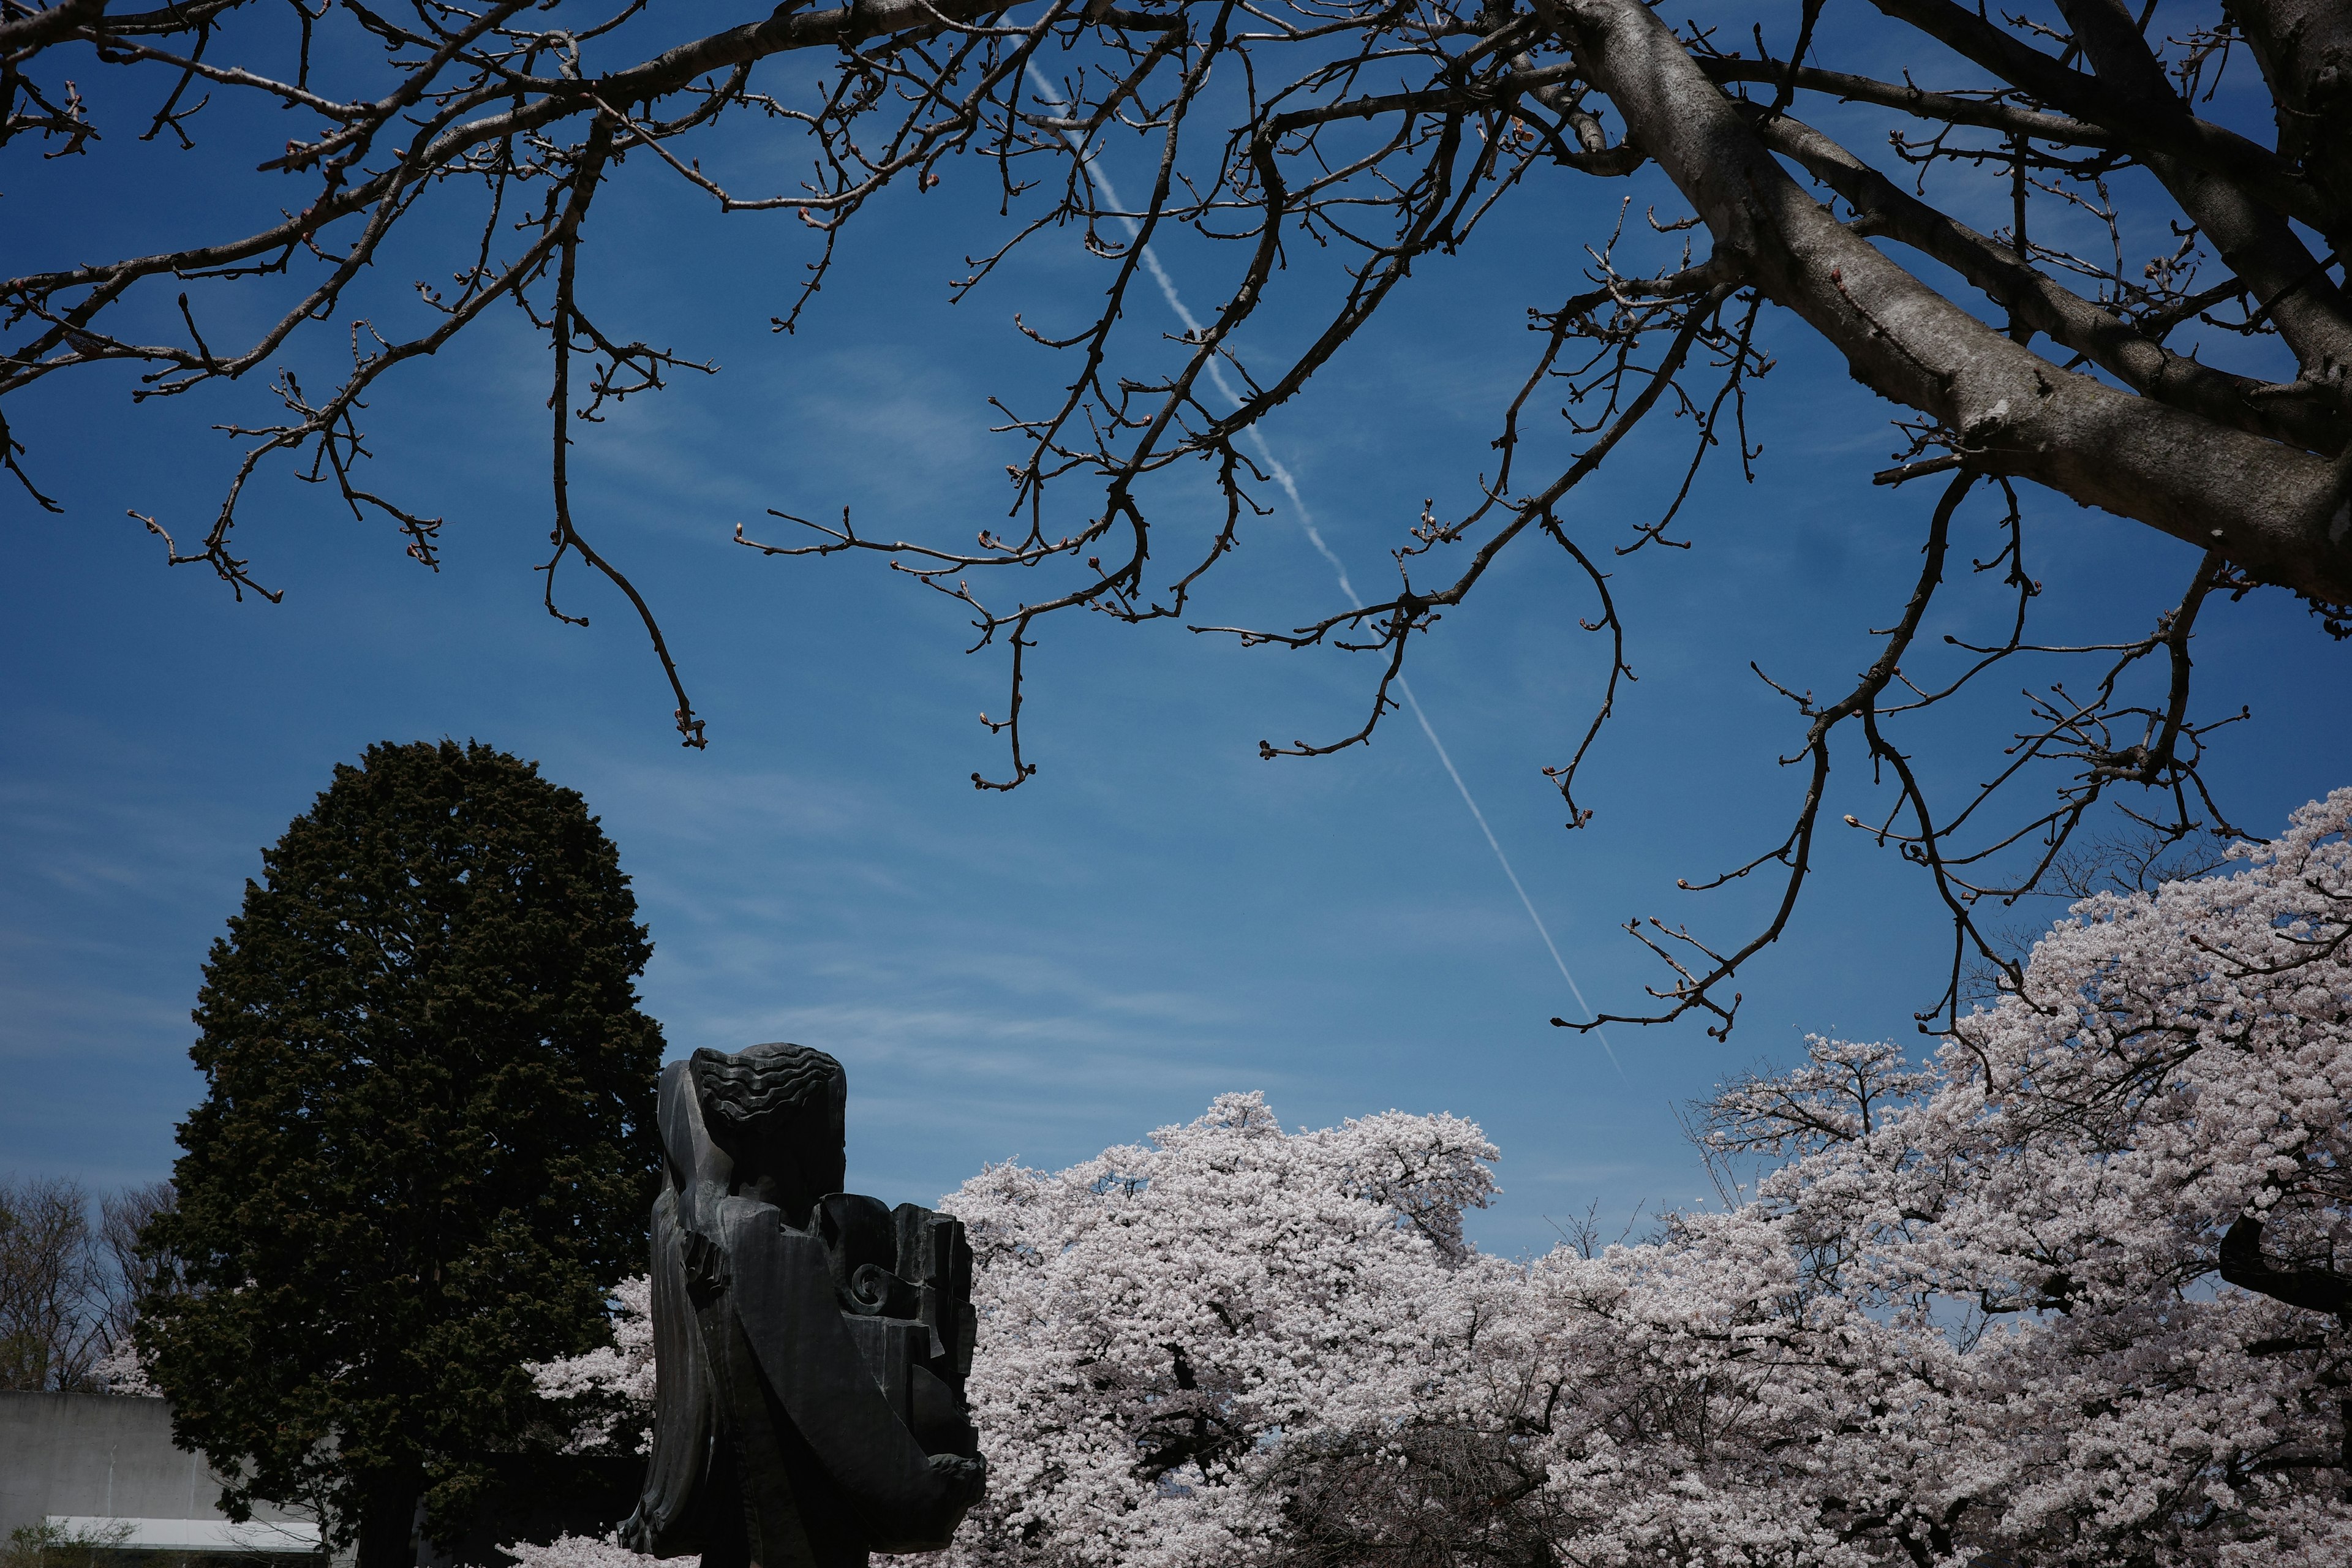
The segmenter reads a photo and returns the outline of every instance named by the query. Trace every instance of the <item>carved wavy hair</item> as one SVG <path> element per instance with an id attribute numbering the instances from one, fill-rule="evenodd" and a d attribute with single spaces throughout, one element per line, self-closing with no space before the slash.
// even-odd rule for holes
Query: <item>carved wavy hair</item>
<path id="1" fill-rule="evenodd" d="M 806 1047 L 782 1042 L 756 1045 L 732 1056 L 708 1048 L 697 1049 L 691 1061 L 703 1116 L 714 1135 L 751 1131 L 759 1123 L 822 1100 L 845 1074 L 841 1064 L 829 1054 Z"/>

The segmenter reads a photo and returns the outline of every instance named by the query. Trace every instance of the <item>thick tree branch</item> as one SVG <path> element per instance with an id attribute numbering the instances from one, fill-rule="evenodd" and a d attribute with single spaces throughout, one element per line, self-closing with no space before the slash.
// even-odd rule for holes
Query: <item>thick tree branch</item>
<path id="1" fill-rule="evenodd" d="M 2251 1215 L 2241 1215 L 2232 1223 L 2222 1240 L 2219 1254 L 2219 1271 L 2226 1281 L 2294 1307 L 2331 1314 L 2352 1323 L 2352 1280 L 2328 1270 L 2280 1268 L 2270 1263 L 2262 1253 L 2264 1222 Z"/>
<path id="2" fill-rule="evenodd" d="M 2263 383 L 2210 366 L 2156 343 L 2118 315 L 2077 294 L 2019 258 L 2017 251 L 1960 224 L 1908 193 L 1815 130 L 1786 116 L 1765 122 L 1759 115 L 1759 133 L 1767 146 L 1795 160 L 1863 213 L 1862 230 L 1897 240 L 1958 272 L 1992 300 L 2005 306 L 2021 324 L 2086 356 L 2136 390 L 2158 401 L 2244 432 L 2332 457 L 2345 447 L 2351 410 L 2325 384 Z"/>
<path id="3" fill-rule="evenodd" d="M 2168 153 L 2192 166 L 2232 182 L 2273 211 L 2301 219 L 2339 243 L 2352 219 L 2345 207 L 2276 153 L 2235 132 L 2187 114 L 2155 121 L 2096 78 L 2084 75 L 2036 50 L 1973 11 L 1948 0 L 1871 0 L 1883 14 L 1913 26 L 2012 86 L 2072 116 L 2105 127 L 2126 144 Z"/>
<path id="4" fill-rule="evenodd" d="M 2147 155 L 2147 165 L 2165 183 L 2191 221 L 2210 238 L 2231 270 L 2249 284 L 2262 311 L 2272 319 L 2311 377 L 2325 384 L 2352 374 L 2352 313 L 2331 279 L 2279 212 L 2269 209 L 2231 178 L 2173 154 Z M 2189 140 L 2192 117 L 2146 43 L 2137 25 L 2116 0 L 2057 0 L 2101 79 L 2160 142 L 2178 145 Z"/>
<path id="5" fill-rule="evenodd" d="M 2275 101 L 2278 151 L 2328 193 L 2340 210 L 2352 210 L 2352 10 L 2336 0 L 2233 0 L 2230 10 L 2252 51 Z"/>
<path id="6" fill-rule="evenodd" d="M 1631 135 L 1672 177 L 1725 248 L 1748 259 L 1765 294 L 1794 311 L 1842 350 L 1856 377 L 1883 395 L 1929 415 L 1957 437 L 1971 466 L 2033 479 L 2083 502 L 2144 521 L 2200 548 L 2218 547 L 2252 576 L 2331 604 L 2352 603 L 2352 510 L 2347 510 L 2344 476 L 2325 459 L 2209 422 L 2055 367 L 1953 305 L 1844 226 L 1794 185 L 1739 113 L 1639 0 L 1548 0 L 1592 79 L 1625 117 Z"/>
<path id="7" fill-rule="evenodd" d="M 0 21 L 0 55 L 29 54 L 97 22 L 102 16 L 107 0 L 59 0 L 58 4 L 11 20 Z"/>

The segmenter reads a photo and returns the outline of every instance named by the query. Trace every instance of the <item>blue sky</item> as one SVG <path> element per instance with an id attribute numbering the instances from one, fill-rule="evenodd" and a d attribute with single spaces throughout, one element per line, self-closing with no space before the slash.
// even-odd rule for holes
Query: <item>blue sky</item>
<path id="1" fill-rule="evenodd" d="M 575 574 L 564 596 L 593 626 L 560 626 L 538 607 L 545 527 L 546 350 L 512 317 L 492 321 L 373 399 L 373 484 L 448 520 L 438 575 L 280 470 L 257 483 L 239 546 L 286 602 L 238 604 L 200 567 L 172 570 L 126 508 L 201 532 L 234 463 L 214 423 L 268 412 L 259 384 L 133 408 L 128 377 L 54 378 L 10 413 L 63 519 L 3 494 L 6 737 L 0 761 L 0 1169 L 73 1174 L 97 1188 L 163 1175 L 199 1083 L 184 1057 L 198 965 L 268 843 L 370 741 L 472 736 L 525 755 L 586 796 L 619 845 L 657 947 L 643 992 L 675 1052 L 790 1037 L 835 1052 L 852 1070 L 852 1184 L 892 1200 L 929 1198 L 994 1159 L 1057 1166 L 1200 1111 L 1218 1091 L 1259 1088 L 1293 1124 L 1397 1108 L 1473 1116 L 1502 1145 L 1504 1197 L 1473 1234 L 1509 1252 L 1549 1244 L 1550 1220 L 1694 1201 L 1706 1190 L 1672 1110 L 1730 1074 L 1791 1058 L 1806 1031 L 1905 1038 L 1938 988 L 1944 937 L 1924 882 L 1854 833 L 1833 831 L 1792 933 L 1745 978 L 1740 1027 L 1727 1045 L 1687 1025 L 1590 1039 L 1548 1026 L 1575 1005 L 1434 752 L 1408 721 L 1336 758 L 1259 762 L 1255 742 L 1352 730 L 1370 688 L 1363 662 L 1092 620 L 1047 626 L 1032 662 L 1028 785 L 1008 796 L 970 787 L 1003 760 L 974 716 L 1004 701 L 997 658 L 966 655 L 955 607 L 866 561 L 763 561 L 730 542 L 734 525 L 787 532 L 764 509 L 856 517 L 870 533 L 957 539 L 1000 521 L 1009 444 L 987 397 L 1034 404 L 1061 368 L 1012 329 L 1084 310 L 1108 275 L 1068 235 L 1049 235 L 961 306 L 946 287 L 995 221 L 982 169 L 953 163 L 940 192 L 887 199 L 860 224 L 808 327 L 793 338 L 766 331 L 808 249 L 788 216 L 719 216 L 647 167 L 599 200 L 584 297 L 616 325 L 722 366 L 623 409 L 574 456 L 581 524 L 654 600 L 710 731 L 707 752 L 677 747 L 661 679 L 619 596 Z M 1618 924 L 1654 912 L 1737 941 L 1769 889 L 1675 890 L 1776 842 L 1798 800 L 1793 714 L 1747 669 L 1750 658 L 1795 689 L 1850 684 L 1908 585 L 1930 494 L 1868 485 L 1898 441 L 1879 406 L 1785 315 L 1766 314 L 1774 369 L 1750 415 L 1765 451 L 1753 489 L 1717 462 L 1684 516 L 1692 550 L 1633 556 L 1616 576 L 1638 674 L 1591 765 L 1592 827 L 1571 835 L 1540 769 L 1570 752 L 1607 668 L 1577 581 L 1533 550 L 1506 565 L 1415 654 L 1415 689 L 1588 997 L 1623 1012 L 1658 973 Z M 1266 433 L 1359 585 L 1374 585 L 1428 496 L 1458 511 L 1529 353 L 1524 311 L 1570 292 L 1622 191 L 1548 180 L 1460 258 L 1436 259 Z M 2352 775 L 2343 700 L 2346 654 L 2279 594 L 2210 608 L 2197 643 L 2206 712 L 2253 707 L 2212 770 L 2227 805 L 2255 832 Z M 85 159 L 4 171 L 0 265 L 104 252 L 139 223 L 177 239 L 255 202 L 240 163 L 122 136 Z M 2137 636 L 2186 581 L 2191 552 L 2146 529 L 2029 496 L 2046 624 L 2077 638 Z M 1290 624 L 1338 607 L 1339 591 L 1286 503 L 1221 571 L 1192 619 Z M 1688 426 L 1661 425 L 1576 495 L 1568 515 L 1588 542 L 1618 543 L 1672 486 Z M 1937 777 L 1965 783 L 2009 734 L 2022 682 L 2023 670 L 1920 742 Z M 1270 359 L 1317 326 L 1314 263 L 1302 260 L 1243 346 Z M 1176 244 L 1165 258 L 1201 308 L 1239 258 Z M 2000 605 L 1963 584 L 1930 631 L 1982 630 Z M 779 181 L 780 153 L 752 139 L 726 145 L 747 176 Z M 1847 752 L 1831 817 L 1874 799 Z M 285 132 L 229 117 L 215 146 Z M 1164 503 L 1173 527 L 1201 521 L 1181 488 Z"/>

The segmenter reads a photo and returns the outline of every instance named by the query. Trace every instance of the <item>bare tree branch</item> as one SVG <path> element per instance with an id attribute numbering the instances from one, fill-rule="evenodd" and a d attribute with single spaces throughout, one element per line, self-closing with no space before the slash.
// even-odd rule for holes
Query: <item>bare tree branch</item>
<path id="1" fill-rule="evenodd" d="M 1927 1018 L 1952 1016 L 1965 972 L 2014 973 L 1985 911 L 2076 878 L 2100 812 L 2170 847 L 2230 829 L 2202 775 L 2208 739 L 2242 715 L 2199 711 L 2190 652 L 2200 613 L 2265 585 L 2301 595 L 2336 637 L 2352 636 L 2352 311 L 2341 282 L 2352 211 L 2352 24 L 2324 0 L 2242 0 L 2168 39 L 2116 0 L 2063 0 L 2055 18 L 1997 16 L 1943 0 L 1874 0 L 1877 22 L 1831 17 L 1810 0 L 1723 28 L 1684 26 L 1635 0 L 1154 0 L 1133 8 L 1071 0 L 867 0 L 688 29 L 642 0 L 297 5 L 288 14 L 215 0 L 111 16 L 93 0 L 11 4 L 0 17 L 0 146 L 41 158 L 121 153 L 115 119 L 202 160 L 215 99 L 268 106 L 289 128 L 283 152 L 220 182 L 267 181 L 268 220 L 114 255 L 79 235 L 33 235 L 0 290 L 0 405 L 100 366 L 136 370 L 138 402 L 218 399 L 236 449 L 208 525 L 132 511 L 184 563 L 274 600 L 236 531 L 247 483 L 281 458 L 354 518 L 387 519 L 409 558 L 436 566 L 444 522 L 363 474 L 373 449 L 357 417 L 411 364 L 509 306 L 552 351 L 549 612 L 558 567 L 576 553 L 631 601 L 670 689 L 687 744 L 704 733 L 656 610 L 577 514 L 572 460 L 609 407 L 709 363 L 636 339 L 601 304 L 588 212 L 635 170 L 733 214 L 773 213 L 808 248 L 776 330 L 814 308 L 847 228 L 887 193 L 967 169 L 993 183 L 1006 228 L 973 242 L 955 298 L 995 284 L 1016 249 L 1067 232 L 1101 263 L 1097 295 L 1014 327 L 1065 360 L 1052 395 L 996 403 L 1012 453 L 1003 513 L 932 531 L 810 524 L 839 498 L 774 497 L 806 542 L 738 540 L 769 556 L 875 556 L 970 616 L 972 649 L 1004 650 L 1007 705 L 981 720 L 1009 755 L 977 788 L 1013 789 L 1038 769 L 1022 733 L 1037 631 L 1076 611 L 1368 658 L 1365 716 L 1339 735 L 1260 747 L 1267 758 L 1342 751 L 1376 734 L 1416 637 L 1429 632 L 1531 535 L 1561 549 L 1606 678 L 1573 751 L 1546 770 L 1578 828 L 1596 812 L 1580 782 L 1633 673 L 1614 573 L 1696 543 L 1710 457 L 1761 479 L 1748 408 L 1785 333 L 1824 341 L 1894 413 L 1900 448 L 1878 473 L 1890 520 L 1910 516 L 1909 479 L 1945 475 L 1913 593 L 1848 694 L 1825 703 L 1789 675 L 1806 781 L 1785 837 L 1698 890 L 1778 868 L 1769 918 L 1737 942 L 1654 918 L 1633 928 L 1668 967 L 1654 1008 L 1601 1019 L 1736 1018 L 1735 977 L 1794 919 L 1823 809 L 1916 864 L 1952 921 L 1951 980 Z M 1447 255 L 1484 243 L 1487 218 L 1516 202 L 1587 222 L 1582 246 L 1527 258 L 1549 279 L 1528 317 L 1535 352 L 1496 422 L 1495 463 L 1452 505 L 1430 498 L 1393 548 L 1395 588 L 1276 627 L 1211 625 L 1204 603 L 1280 489 L 1262 431 Z M 2147 636 L 2117 642 L 2036 628 L 2023 484 L 2185 541 L 2199 569 Z M 1953 698 L 2022 661 L 2056 664 L 1969 790 L 1931 791 L 1921 747 L 1949 740 Z M 1999 496 L 1989 557 L 1972 563 L 2007 632 L 1979 644 L 1920 635 L 1980 497 Z M 1654 506 L 1600 521 L 1565 503 L 1641 434 L 1675 441 Z M 1181 237 L 1202 264 L 1202 314 L 1159 331 L 1160 247 Z M 2212 88 L 2235 41 L 2254 54 L 2274 126 L 2242 123 Z M 41 509 L 40 458 L 0 424 L 0 463 Z M 349 346 L 329 385 L 292 356 L 324 332 Z M 422 249 L 439 270 L 395 300 L 375 280 Z M 746 184 L 730 169 L 783 151 L 803 173 Z M 1279 360 L 1260 346 L 1268 313 L 1308 325 Z M 2006 232 L 1967 224 L 1991 188 L 2006 205 Z"/>

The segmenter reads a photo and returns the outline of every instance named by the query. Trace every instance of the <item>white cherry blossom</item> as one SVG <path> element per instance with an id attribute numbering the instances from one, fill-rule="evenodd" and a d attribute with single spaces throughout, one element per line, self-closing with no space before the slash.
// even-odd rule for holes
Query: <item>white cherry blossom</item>
<path id="1" fill-rule="evenodd" d="M 982 1336 L 971 1389 L 992 1483 L 942 1568 L 1206 1568 L 1206 1564 L 1530 1563 L 1764 1568 L 1954 1567 L 1988 1559 L 2042 1568 L 2337 1568 L 2352 1560 L 2352 789 L 2304 808 L 2274 844 L 2240 847 L 2233 874 L 2086 900 L 2037 943 L 2019 988 L 1968 1018 L 1922 1062 L 1885 1045 L 1817 1039 L 1790 1073 L 1727 1085 L 1701 1111 L 1704 1152 L 1739 1184 L 1727 1205 L 1672 1214 L 1641 1243 L 1507 1263 L 1464 1242 L 1462 1215 L 1492 1197 L 1495 1150 L 1470 1121 L 1389 1111 L 1318 1131 L 1285 1131 L 1259 1095 L 1222 1096 L 1204 1117 L 1057 1173 L 992 1166 L 944 1201 L 971 1231 Z M 546 1391 L 640 1414 L 650 1396 L 640 1288 L 619 1350 L 541 1370 Z M 530 1568 L 624 1568 L 606 1543 L 514 1549 Z"/>

